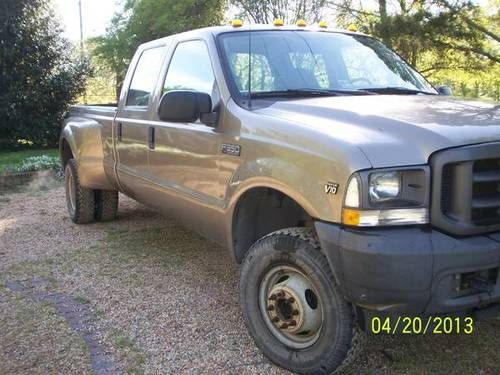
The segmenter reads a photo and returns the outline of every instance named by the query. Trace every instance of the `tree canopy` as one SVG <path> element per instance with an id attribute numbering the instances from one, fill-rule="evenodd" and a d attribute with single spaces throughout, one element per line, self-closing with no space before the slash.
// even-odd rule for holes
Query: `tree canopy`
<path id="1" fill-rule="evenodd" d="M 115 15 L 108 28 L 105 36 L 95 38 L 91 41 L 95 46 L 93 53 L 101 63 L 111 68 L 116 75 L 116 96 L 118 96 L 129 63 L 137 47 L 142 43 L 192 29 L 220 24 L 224 18 L 225 1 L 221 0 L 127 0 L 124 5 L 123 10 Z"/>
<path id="2" fill-rule="evenodd" d="M 310 23 L 317 22 L 321 20 L 325 15 L 325 11 L 328 4 L 328 0 L 233 0 L 232 4 L 240 10 L 240 17 L 246 18 L 256 23 L 270 24 L 275 19 L 282 19 L 287 23 L 295 23 L 301 19 L 305 20 Z"/>
<path id="3" fill-rule="evenodd" d="M 446 83 L 452 85 L 459 94 L 477 96 L 484 95 L 500 100 L 500 85 L 498 77 L 500 62 L 500 0 L 489 0 L 487 7 L 468 0 L 399 0 L 391 3 L 386 0 L 369 1 L 359 0 L 230 0 L 230 4 L 237 15 L 253 23 L 272 23 L 273 19 L 280 18 L 287 23 L 294 23 L 300 18 L 312 23 L 325 19 L 344 29 L 350 24 L 356 24 L 359 30 L 382 40 L 434 83 Z M 129 62 L 139 44 L 161 37 L 200 27 L 221 24 L 224 18 L 225 0 L 127 0 L 121 12 L 115 15 L 105 36 L 94 39 L 94 54 L 100 63 L 105 65 L 114 72 L 117 98 Z"/>

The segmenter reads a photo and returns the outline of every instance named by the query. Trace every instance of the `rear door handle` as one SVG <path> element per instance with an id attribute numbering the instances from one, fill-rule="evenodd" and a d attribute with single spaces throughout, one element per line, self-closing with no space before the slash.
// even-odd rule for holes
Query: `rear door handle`
<path id="1" fill-rule="evenodd" d="M 123 127 L 123 123 L 119 122 L 117 126 L 117 137 L 118 141 L 122 142 Z"/>
<path id="2" fill-rule="evenodd" d="M 149 127 L 148 132 L 148 140 L 149 148 L 152 150 L 154 150 L 155 146 L 155 128 L 153 127 Z"/>

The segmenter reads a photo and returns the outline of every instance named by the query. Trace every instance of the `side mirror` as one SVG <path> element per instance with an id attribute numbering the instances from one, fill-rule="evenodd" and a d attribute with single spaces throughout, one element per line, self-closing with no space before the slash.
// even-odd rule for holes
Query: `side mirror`
<path id="1" fill-rule="evenodd" d="M 451 87 L 444 85 L 442 86 L 437 87 L 437 92 L 438 90 L 439 95 L 450 96 L 452 95 L 452 91 Z"/>
<path id="2" fill-rule="evenodd" d="M 158 109 L 158 115 L 161 120 L 173 122 L 194 122 L 205 114 L 208 114 L 212 112 L 212 103 L 210 95 L 194 91 L 182 90 L 175 90 L 165 93 L 162 97 Z"/>

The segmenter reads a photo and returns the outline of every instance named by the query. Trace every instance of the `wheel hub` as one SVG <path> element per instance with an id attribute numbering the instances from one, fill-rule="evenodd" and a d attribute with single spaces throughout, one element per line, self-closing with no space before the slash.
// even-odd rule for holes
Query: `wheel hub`
<path id="1" fill-rule="evenodd" d="M 272 333 L 283 343 L 293 348 L 304 348 L 313 344 L 319 336 L 323 319 L 322 305 L 318 295 L 312 283 L 306 275 L 294 267 L 288 266 L 279 266 L 270 270 L 263 279 L 260 293 L 261 311 L 266 322 Z"/>
<path id="2" fill-rule="evenodd" d="M 304 317 L 303 309 L 299 301 L 300 301 L 298 297 L 293 290 L 285 287 L 278 287 L 273 288 L 268 299 L 268 305 L 267 307 L 271 320 L 277 328 L 292 333 L 300 330 L 304 321 L 303 317 Z"/>

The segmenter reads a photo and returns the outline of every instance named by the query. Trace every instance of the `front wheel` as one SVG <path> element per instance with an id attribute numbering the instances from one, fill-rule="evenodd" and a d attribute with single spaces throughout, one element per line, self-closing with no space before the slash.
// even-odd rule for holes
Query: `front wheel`
<path id="1" fill-rule="evenodd" d="M 321 253 L 319 244 L 312 232 L 304 228 L 291 228 L 272 233 L 258 241 L 249 251 L 242 266 L 240 282 L 240 293 L 242 312 L 248 328 L 256 344 L 271 361 L 293 372 L 305 374 L 329 374 L 348 365 L 360 350 L 361 332 L 355 327 L 352 307 L 345 301 L 338 288 L 326 259 Z"/>

